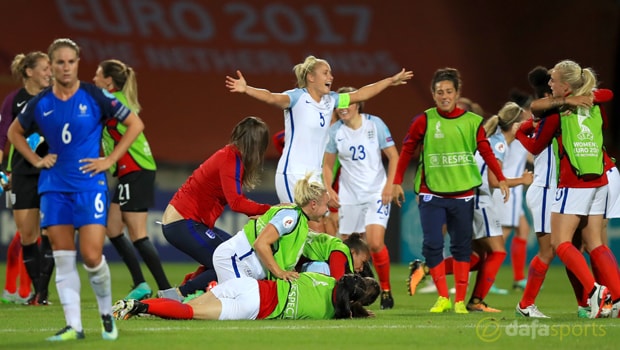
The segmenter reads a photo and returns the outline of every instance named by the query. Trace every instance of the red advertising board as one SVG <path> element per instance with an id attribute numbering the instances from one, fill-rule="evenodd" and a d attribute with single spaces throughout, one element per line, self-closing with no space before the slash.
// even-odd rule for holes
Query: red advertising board
<path id="1" fill-rule="evenodd" d="M 10 77 L 9 66 L 15 54 L 36 50 L 46 51 L 49 44 L 57 37 L 71 37 L 82 47 L 79 78 L 90 82 L 99 61 L 117 57 L 132 66 L 138 73 L 139 95 L 148 137 L 157 160 L 169 162 L 199 162 L 227 142 L 231 128 L 244 116 L 252 115 L 264 118 L 273 133 L 283 128 L 283 112 L 244 95 L 229 93 L 224 85 L 225 77 L 240 69 L 250 85 L 280 92 L 296 86 L 292 67 L 310 54 L 329 60 L 335 77 L 333 89 L 343 86 L 361 86 L 394 74 L 403 67 L 414 71 L 415 76 L 409 84 L 387 90 L 367 103 L 366 111 L 384 118 L 398 144 L 402 141 L 412 116 L 433 105 L 429 90 L 430 78 L 437 68 L 449 66 L 460 69 L 464 82 L 462 94 L 480 103 L 488 114 L 493 114 L 507 99 L 513 87 L 528 91 L 526 73 L 536 65 L 551 66 L 560 59 L 570 58 L 595 69 L 606 87 L 612 88 L 618 41 L 618 5 L 613 1 L 530 1 L 508 2 L 468 1 L 337 1 L 317 0 L 310 2 L 285 1 L 109 0 L 22 0 L 0 2 L 0 96 L 20 86 Z M 276 158 L 276 150 L 271 147 L 269 155 Z"/>

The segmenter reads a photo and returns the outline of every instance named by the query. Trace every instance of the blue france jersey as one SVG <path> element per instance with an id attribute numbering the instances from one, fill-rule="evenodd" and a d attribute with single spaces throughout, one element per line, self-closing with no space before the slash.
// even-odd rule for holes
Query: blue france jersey
<path id="1" fill-rule="evenodd" d="M 49 153 L 58 155 L 56 164 L 51 169 L 42 169 L 38 187 L 39 193 L 52 192 L 64 192 L 99 191 L 107 188 L 105 171 L 93 176 L 89 173 L 83 174 L 80 168 L 86 163 L 80 163 L 81 158 L 100 158 L 102 130 L 105 120 L 109 118 L 115 118 L 122 122 L 129 116 L 130 110 L 117 100 L 114 96 L 90 83 L 80 82 L 80 86 L 74 95 L 65 101 L 58 99 L 53 93 L 51 87 L 45 90 L 31 100 L 25 109 L 18 117 L 19 122 L 26 131 L 37 124 L 49 145 Z"/>

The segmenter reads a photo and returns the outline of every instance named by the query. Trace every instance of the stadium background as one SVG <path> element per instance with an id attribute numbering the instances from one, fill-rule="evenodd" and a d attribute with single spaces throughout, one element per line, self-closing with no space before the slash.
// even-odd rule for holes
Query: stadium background
<path id="1" fill-rule="evenodd" d="M 0 2 L 0 97 L 20 86 L 10 75 L 10 64 L 15 54 L 38 50 L 45 51 L 54 38 L 71 37 L 81 46 L 80 79 L 90 82 L 99 61 L 109 58 L 120 58 L 138 71 L 139 93 L 148 138 L 159 165 L 157 184 L 157 202 L 150 214 L 150 234 L 165 260 L 188 260 L 166 244 L 156 221 L 174 192 L 198 164 L 227 141 L 231 129 L 243 116 L 252 115 L 264 118 L 273 133 L 283 128 L 282 112 L 246 96 L 229 93 L 224 86 L 224 77 L 241 70 L 250 85 L 278 92 L 294 87 L 295 81 L 291 68 L 309 54 L 328 59 L 335 77 L 334 88 L 345 85 L 358 87 L 393 74 L 403 67 L 414 71 L 415 75 L 408 85 L 390 89 L 366 103 L 366 111 L 381 116 L 389 127 L 399 148 L 412 116 L 433 105 L 429 90 L 429 82 L 435 69 L 447 66 L 459 68 L 464 81 L 462 94 L 481 104 L 487 116 L 498 110 L 514 88 L 529 92 L 526 74 L 535 65 L 551 66 L 561 59 L 569 58 L 595 70 L 603 87 L 620 92 L 619 50 L 620 0 L 521 1 L 513 2 L 472 0 L 468 1 L 337 1 L 317 0 L 305 3 L 259 0 L 241 2 L 182 0 L 22 0 Z M 402 211 L 393 210 L 387 237 L 393 260 L 405 262 L 420 254 L 421 233 L 411 192 Z M 262 185 L 249 196 L 270 203 L 277 202 L 272 181 L 278 154 L 274 147 L 270 147 Z M 620 105 L 617 98 L 607 108 L 610 119 L 605 139 L 612 155 L 617 156 L 619 134 L 617 116 Z M 3 208 L 0 212 L 0 259 L 4 259 L 7 245 L 16 230 L 10 212 Z M 217 223 L 218 227 L 233 233 L 243 226 L 244 217 L 227 211 Z M 612 222 L 610 234 L 612 248 L 620 255 L 620 223 Z M 537 247 L 532 236 L 529 243 L 530 258 Z M 108 244 L 105 255 L 118 258 Z M 409 171 L 406 182 L 410 184 L 413 171 Z"/>

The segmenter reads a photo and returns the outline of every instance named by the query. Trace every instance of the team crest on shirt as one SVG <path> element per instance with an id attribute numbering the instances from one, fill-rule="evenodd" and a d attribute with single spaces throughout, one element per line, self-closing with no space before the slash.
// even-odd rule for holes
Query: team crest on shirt
<path id="1" fill-rule="evenodd" d="M 506 145 L 502 142 L 498 142 L 494 147 L 497 152 L 501 153 L 505 153 L 506 149 Z"/>
<path id="2" fill-rule="evenodd" d="M 284 228 L 289 229 L 294 226 L 295 221 L 291 216 L 287 216 L 283 218 L 282 223 L 282 224 Z"/>
<path id="3" fill-rule="evenodd" d="M 205 234 L 208 238 L 213 239 L 215 238 L 215 234 L 212 230 L 208 228 L 205 232 Z"/>
<path id="4" fill-rule="evenodd" d="M 78 105 L 80 115 L 78 116 L 87 116 L 88 106 L 84 104 L 79 104 L 79 107 Z"/>
<path id="5" fill-rule="evenodd" d="M 436 125 L 435 126 L 435 131 L 434 135 L 435 139 L 443 139 L 445 136 L 443 132 L 441 130 L 441 121 L 437 121 Z"/>
<path id="6" fill-rule="evenodd" d="M 375 131 L 373 130 L 368 130 L 367 135 L 367 136 L 369 140 L 373 140 L 375 137 Z"/>

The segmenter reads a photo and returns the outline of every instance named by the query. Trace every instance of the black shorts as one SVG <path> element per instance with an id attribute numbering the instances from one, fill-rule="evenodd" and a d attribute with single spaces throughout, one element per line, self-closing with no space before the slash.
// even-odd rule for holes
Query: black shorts
<path id="1" fill-rule="evenodd" d="M 40 196 L 38 193 L 38 186 L 39 174 L 20 175 L 12 174 L 11 177 L 11 192 L 12 190 L 11 201 L 13 210 L 30 209 L 40 209 Z"/>
<path id="2" fill-rule="evenodd" d="M 120 177 L 113 197 L 112 202 L 120 205 L 121 212 L 146 212 L 153 205 L 154 201 L 155 171 L 145 170 L 140 170 L 142 171 L 133 172 L 124 176 Z"/>

